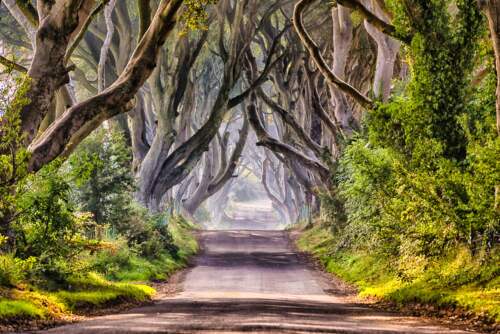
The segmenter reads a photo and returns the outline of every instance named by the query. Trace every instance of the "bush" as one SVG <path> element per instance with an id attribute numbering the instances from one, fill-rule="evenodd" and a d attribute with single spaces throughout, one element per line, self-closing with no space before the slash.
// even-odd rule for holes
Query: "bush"
<path id="1" fill-rule="evenodd" d="M 75 194 L 75 198 L 81 210 L 87 212 L 91 212 L 95 221 L 101 225 L 107 225 L 117 228 L 127 224 L 128 218 L 133 210 L 131 206 L 132 200 L 132 193 L 135 188 L 134 180 L 131 168 L 131 150 L 126 143 L 123 133 L 113 127 L 110 131 L 101 127 L 82 142 L 69 159 L 69 165 L 74 181 L 74 186 L 77 190 Z"/>
<path id="2" fill-rule="evenodd" d="M 29 257 L 28 259 L 24 260 L 17 258 L 12 254 L 5 254 L 0 256 L 0 286 L 15 287 L 23 283 L 27 276 L 32 270 L 36 261 L 34 257 Z"/>
<path id="3" fill-rule="evenodd" d="M 132 265 L 132 261 L 138 255 L 133 250 L 129 248 L 125 240 L 118 240 L 114 242 L 114 249 L 108 249 L 97 252 L 91 261 L 92 261 L 91 265 L 94 270 L 105 275 L 106 277 L 115 278 L 117 272 L 125 269 L 129 269 Z"/>
<path id="4" fill-rule="evenodd" d="M 147 209 L 134 205 L 129 217 L 120 227 L 118 232 L 126 238 L 129 246 L 139 250 L 140 255 L 151 258 L 157 257 L 166 251 L 173 255 L 177 254 L 178 249 L 175 245 L 168 227 L 168 214 L 160 214 L 152 215 L 148 213 Z"/>
<path id="5" fill-rule="evenodd" d="M 452 21 L 441 1 L 430 5 L 428 21 L 437 23 L 428 25 L 430 30 L 417 35 L 407 50 L 411 61 L 411 80 L 390 102 L 378 104 L 363 120 L 363 132 L 349 142 L 342 153 L 335 180 L 337 187 L 331 200 L 323 200 L 325 213 L 343 212 L 337 208 L 343 204 L 346 219 L 339 222 L 339 215 L 329 214 L 334 238 L 333 251 L 366 251 L 391 260 L 393 271 L 400 279 L 411 282 L 431 270 L 433 264 L 456 254 L 457 250 L 467 249 L 469 262 L 476 258 L 487 267 L 494 256 L 493 251 L 498 243 L 500 212 L 495 207 L 495 187 L 500 184 L 500 139 L 496 130 L 495 101 L 496 80 L 490 43 L 478 43 L 482 37 L 481 18 L 475 5 L 462 3 L 461 14 Z M 471 85 L 469 80 L 476 62 L 492 69 L 479 85 Z M 454 40 L 453 36 L 462 32 L 466 26 L 470 39 Z M 435 40 L 436 36 L 448 36 L 446 44 Z M 466 275 L 455 280 L 463 282 Z"/>
<path id="6" fill-rule="evenodd" d="M 86 239 L 83 234 L 85 226 L 89 224 L 89 216 L 77 214 L 70 197 L 70 187 L 67 174 L 59 168 L 60 164 L 56 163 L 47 166 L 35 175 L 31 175 L 27 180 L 22 193 L 19 196 L 17 205 L 20 212 L 12 227 L 17 235 L 15 245 L 15 257 L 22 259 L 36 258 L 29 279 L 42 282 L 49 281 L 63 283 L 67 276 L 85 268 L 84 264 L 79 261 L 79 256 L 91 241 Z"/>

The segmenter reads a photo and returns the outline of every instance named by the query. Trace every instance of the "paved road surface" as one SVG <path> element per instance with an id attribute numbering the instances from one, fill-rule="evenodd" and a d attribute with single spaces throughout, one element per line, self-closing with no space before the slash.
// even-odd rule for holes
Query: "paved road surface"
<path id="1" fill-rule="evenodd" d="M 202 233 L 203 252 L 196 258 L 196 266 L 186 275 L 183 291 L 176 296 L 159 301 L 153 305 L 134 309 L 122 314 L 100 317 L 77 324 L 53 329 L 45 333 L 63 333 L 67 334 L 94 333 L 271 333 L 416 333 L 422 334 L 439 333 L 467 333 L 462 331 L 443 328 L 425 319 L 404 317 L 372 309 L 365 306 L 349 303 L 343 296 L 327 295 L 324 291 L 330 290 L 329 283 L 318 273 L 310 269 L 292 249 L 285 232 L 255 231 L 215 231 Z"/>

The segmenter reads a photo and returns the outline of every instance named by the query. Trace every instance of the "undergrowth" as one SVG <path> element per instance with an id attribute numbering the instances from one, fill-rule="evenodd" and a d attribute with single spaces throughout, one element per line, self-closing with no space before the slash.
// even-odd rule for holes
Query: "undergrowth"
<path id="1" fill-rule="evenodd" d="M 77 272 L 65 278 L 64 282 L 45 282 L 39 285 L 24 280 L 25 274 L 20 274 L 20 268 L 26 268 L 26 264 L 4 256 L 0 260 L 0 275 L 6 283 L 0 290 L 0 322 L 7 323 L 15 319 L 55 319 L 114 305 L 126 302 L 135 303 L 149 301 L 157 291 L 148 285 L 149 281 L 165 280 L 173 273 L 186 265 L 190 256 L 194 255 L 198 249 L 197 242 L 193 234 L 194 226 L 179 216 L 175 216 L 170 219 L 168 228 L 178 251 L 170 252 L 165 250 L 153 257 L 141 256 L 140 252 L 129 247 L 122 241 L 108 242 L 107 246 L 95 252 L 87 252 L 78 259 L 79 264 L 85 263 L 85 267 L 93 270 L 86 272 Z"/>
<path id="2" fill-rule="evenodd" d="M 416 270 L 411 279 L 398 275 L 399 261 L 376 252 L 364 249 L 336 250 L 337 241 L 328 227 L 317 224 L 303 233 L 297 243 L 300 249 L 314 255 L 325 267 L 327 271 L 356 286 L 361 297 L 373 297 L 394 302 L 401 306 L 410 303 L 428 304 L 443 308 L 461 308 L 489 318 L 493 321 L 500 322 L 500 269 L 498 265 L 500 258 L 497 250 L 488 263 L 481 262 L 465 248 L 461 248 L 445 257 L 436 260 L 424 270 L 420 270 L 417 264 L 407 264 Z"/>

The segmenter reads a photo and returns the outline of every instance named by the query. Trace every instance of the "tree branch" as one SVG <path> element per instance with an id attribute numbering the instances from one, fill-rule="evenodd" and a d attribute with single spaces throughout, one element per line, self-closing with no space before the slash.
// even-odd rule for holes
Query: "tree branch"
<path id="1" fill-rule="evenodd" d="M 264 93 L 262 89 L 258 89 L 257 94 L 271 109 L 281 117 L 283 121 L 289 125 L 294 131 L 302 142 L 311 150 L 315 153 L 317 157 L 321 157 L 323 148 L 315 142 L 309 136 L 291 113 L 285 110 Z"/>
<path id="2" fill-rule="evenodd" d="M 357 10 L 365 19 L 367 21 L 380 31 L 387 35 L 392 37 L 405 43 L 410 44 L 412 39 L 412 36 L 402 36 L 398 34 L 395 27 L 385 21 L 365 6 L 358 0 L 337 0 L 337 3 L 353 10 Z"/>
<path id="3" fill-rule="evenodd" d="M 65 59 L 65 63 L 67 63 L 71 57 L 74 51 L 78 46 L 81 40 L 84 36 L 89 26 L 93 20 L 103 9 L 109 1 L 110 0 L 102 0 L 100 4 L 95 7 L 85 21 L 83 25 L 77 35 L 73 40 L 70 46 L 69 46 L 64 59 Z"/>
<path id="4" fill-rule="evenodd" d="M 242 153 L 245 146 L 248 135 L 249 129 L 249 124 L 247 116 L 245 114 L 244 118 L 244 122 L 239 134 L 239 138 L 232 153 L 228 163 L 225 169 L 221 175 L 212 181 L 208 188 L 208 192 L 211 196 L 220 189 L 229 179 L 233 177 L 234 171 L 235 171 Z M 223 151 L 222 154 L 226 154 Z"/>
<path id="5" fill-rule="evenodd" d="M 335 86 L 353 98 L 358 104 L 367 109 L 373 109 L 375 105 L 373 101 L 364 95 L 358 90 L 335 75 L 330 69 L 322 55 L 319 48 L 307 32 L 302 21 L 302 14 L 308 5 L 309 5 L 316 0 L 300 0 L 295 6 L 293 15 L 295 28 L 301 40 L 318 68 L 325 78 L 330 84 Z"/>
<path id="6" fill-rule="evenodd" d="M 299 161 L 303 166 L 317 172 L 322 178 L 326 179 L 329 177 L 330 173 L 329 169 L 321 163 L 308 157 L 289 145 L 285 144 L 270 136 L 263 126 L 259 117 L 258 116 L 256 108 L 254 104 L 250 104 L 247 108 L 248 119 L 258 138 L 257 146 L 264 146 L 274 152 L 281 153 L 291 159 Z"/>
<path id="7" fill-rule="evenodd" d="M 177 13 L 184 0 L 166 0 L 161 2 L 149 28 L 132 55 L 125 69 L 115 82 L 101 93 L 71 107 L 34 142 L 30 145 L 29 149 L 32 153 L 28 168 L 32 171 L 37 171 L 44 165 L 60 155 L 64 155 L 67 150 L 67 146 L 74 146 L 76 141 L 81 140 L 79 133 L 81 129 L 86 129 L 87 122 L 97 126 L 105 120 L 119 113 L 129 110 L 130 104 L 138 90 L 144 83 L 155 67 L 158 53 L 169 34 L 173 31 L 177 18 Z"/>
<path id="8" fill-rule="evenodd" d="M 147 30 L 150 24 L 151 20 L 151 13 L 150 0 L 137 0 L 137 3 L 139 15 L 139 32 L 138 36 L 139 40 L 140 40 Z"/>
<path id="9" fill-rule="evenodd" d="M 16 0 L 16 3 L 19 8 L 24 15 L 30 22 L 34 27 L 38 26 L 38 14 L 36 10 L 32 5 L 30 1 L 24 0 Z"/>
<path id="10" fill-rule="evenodd" d="M 29 70 L 23 66 L 0 55 L 0 64 L 8 68 L 8 69 L 12 69 L 17 71 L 20 72 L 25 73 Z"/>

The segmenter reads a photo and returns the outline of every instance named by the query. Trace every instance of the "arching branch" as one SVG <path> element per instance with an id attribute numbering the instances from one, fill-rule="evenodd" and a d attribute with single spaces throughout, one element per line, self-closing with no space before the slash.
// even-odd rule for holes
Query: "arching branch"
<path id="1" fill-rule="evenodd" d="M 358 103 L 366 109 L 374 109 L 374 102 L 359 91 L 357 89 L 341 79 L 336 75 L 331 70 L 323 57 L 320 49 L 312 39 L 306 30 L 302 20 L 302 15 L 307 6 L 316 0 L 300 0 L 295 6 L 293 15 L 295 28 L 301 40 L 318 68 L 328 82 L 330 84 L 334 85 L 353 98 Z"/>
<path id="2" fill-rule="evenodd" d="M 317 172 L 322 178 L 327 179 L 330 173 L 328 168 L 321 163 L 306 156 L 291 146 L 281 142 L 274 138 L 267 132 L 262 124 L 260 119 L 258 116 L 256 108 L 254 104 L 250 104 L 247 108 L 248 119 L 258 138 L 257 146 L 263 146 L 274 152 L 283 154 L 289 159 L 297 160 L 305 167 Z"/>
<path id="3" fill-rule="evenodd" d="M 269 97 L 260 89 L 257 92 L 258 96 L 270 107 L 272 111 L 278 114 L 282 119 L 282 120 L 290 126 L 304 144 L 319 157 L 322 155 L 322 147 L 315 142 L 310 137 L 300 125 L 293 115 L 289 112 L 284 109 Z"/>
<path id="4" fill-rule="evenodd" d="M 149 76 L 156 65 L 157 56 L 160 49 L 167 37 L 174 28 L 177 18 L 177 13 L 183 1 L 179 0 L 170 0 L 161 3 L 152 22 L 150 27 L 139 43 L 124 71 L 112 85 L 99 94 L 88 99 L 70 108 L 54 123 L 50 126 L 40 138 L 30 145 L 31 157 L 29 164 L 29 171 L 37 171 L 44 165 L 59 156 L 69 153 L 69 147 L 74 147 L 75 143 L 81 140 L 81 131 L 89 131 L 88 123 L 97 126 L 105 120 L 119 113 L 130 110 L 132 100 L 139 89 Z"/>

